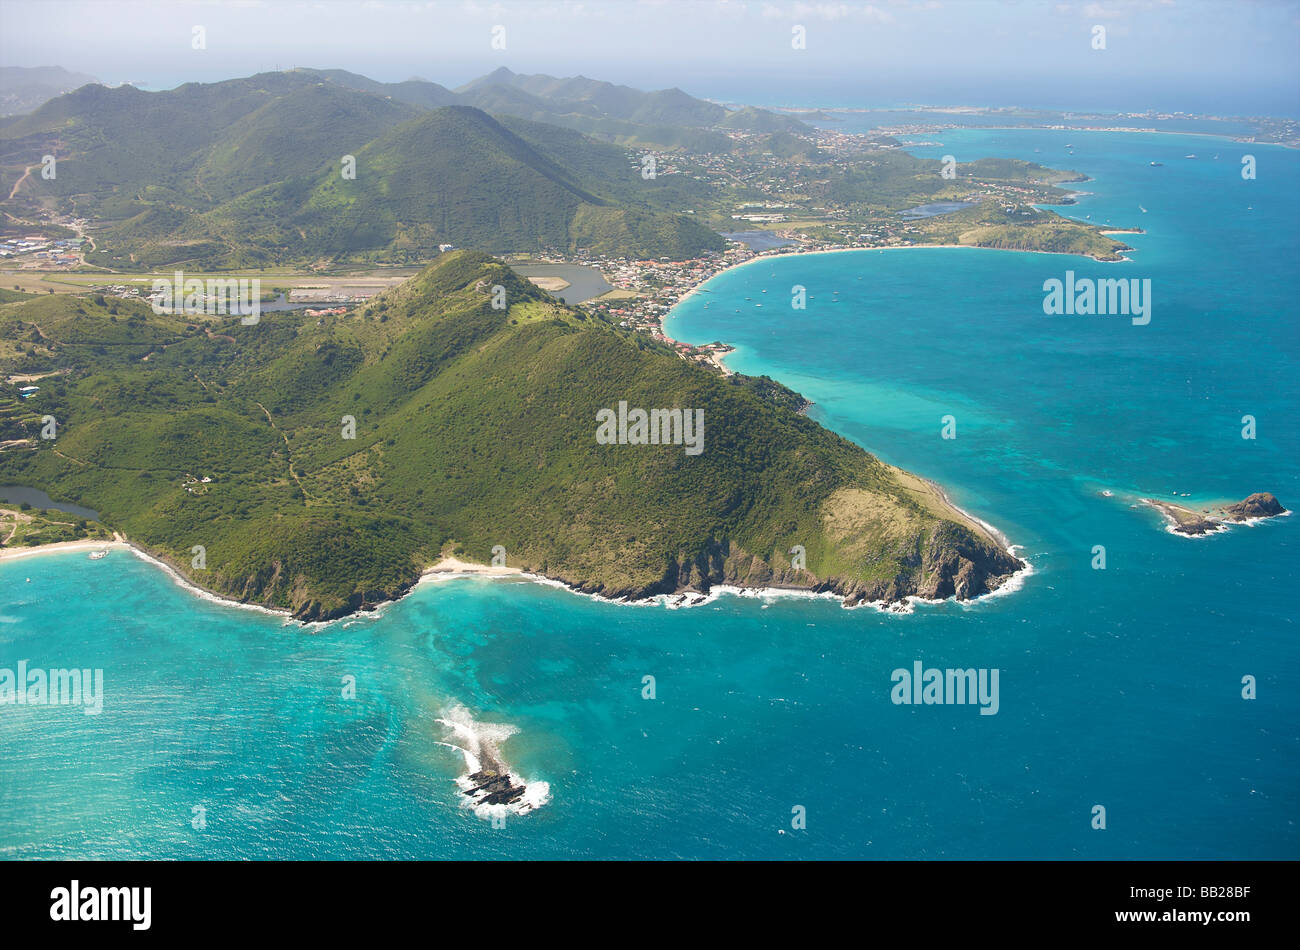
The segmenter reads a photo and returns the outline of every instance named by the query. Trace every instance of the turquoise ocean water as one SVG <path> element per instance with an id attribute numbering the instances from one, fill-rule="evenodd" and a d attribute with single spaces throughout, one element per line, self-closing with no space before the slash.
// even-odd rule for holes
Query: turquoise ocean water
<path id="1" fill-rule="evenodd" d="M 1015 130 L 946 133 L 921 155 L 1015 156 L 1088 173 L 1088 195 L 1069 214 L 1144 230 L 1128 263 L 974 249 L 870 251 L 766 260 L 719 275 L 675 311 L 667 329 L 678 339 L 734 343 L 733 368 L 772 375 L 815 400 L 812 416 L 891 461 L 943 483 L 957 502 L 1003 530 L 1035 567 L 1020 591 L 973 605 L 922 605 L 905 617 L 811 600 L 724 597 L 689 610 L 611 605 L 521 580 L 456 579 L 427 584 L 378 614 L 305 630 L 272 616 L 204 601 L 125 551 L 95 562 L 78 552 L 0 563 L 0 667 L 102 667 L 106 691 L 100 716 L 65 707 L 0 707 L 0 857 L 922 857 L 1171 858 L 1300 857 L 1300 690 L 1295 604 L 1298 518 L 1284 518 L 1196 541 L 1172 536 L 1131 496 L 1151 494 L 1209 503 L 1268 489 L 1290 507 L 1300 504 L 1296 268 L 1300 152 L 1189 136 Z M 458 805 L 463 758 L 440 723 L 456 709 L 517 730 L 499 748 L 519 776 L 550 786 L 547 804 L 500 827 Z M 1151 278 L 1152 323 L 1141 328 L 1120 317 L 1044 316 L 1042 282 L 1065 274 Z M 975 707 L 892 705 L 891 672 L 919 660 L 927 666 L 1000 669 L 1000 712 L 982 717 Z M 795 283 L 809 288 L 806 312 L 782 307 Z M 1258 180 L 1239 177 L 1243 150 L 1258 158 Z M 1256 416 L 1258 439 L 1240 438 L 1243 414 Z M 957 439 L 940 439 L 942 416 L 956 418 Z M 1242 699 L 1242 676 L 1257 678 L 1258 699 Z M 1107 569 L 1092 570 L 1094 545 L 1106 547 Z M 1107 829 L 1091 828 L 1094 805 L 1106 807 Z M 790 827 L 793 807 L 807 809 L 806 830 Z M 655 699 L 642 699 L 643 676 L 655 676 Z"/>

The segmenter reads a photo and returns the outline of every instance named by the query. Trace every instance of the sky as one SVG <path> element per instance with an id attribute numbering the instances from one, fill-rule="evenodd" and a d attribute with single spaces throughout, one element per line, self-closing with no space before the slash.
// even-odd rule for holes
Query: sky
<path id="1" fill-rule="evenodd" d="M 345 69 L 385 81 L 422 77 L 452 88 L 502 65 L 518 72 L 587 76 L 647 88 L 680 87 L 697 96 L 764 105 L 887 106 L 905 104 L 1015 105 L 1120 111 L 1159 110 L 1300 116 L 1300 0 L 1104 0 L 1100 2 L 1029 0 L 875 0 L 871 2 L 816 2 L 812 0 L 518 0 L 514 2 L 371 0 L 185 0 L 0 0 L 0 64 L 12 66 L 57 65 L 113 83 L 130 80 L 154 89 L 298 66 Z M 204 48 L 194 49 L 194 28 L 203 27 Z M 1098 27 L 1105 29 L 1105 49 L 1095 48 Z"/>

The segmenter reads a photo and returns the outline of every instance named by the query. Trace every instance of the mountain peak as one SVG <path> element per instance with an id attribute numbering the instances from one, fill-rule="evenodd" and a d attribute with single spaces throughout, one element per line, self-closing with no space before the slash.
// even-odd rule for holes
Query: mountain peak
<path id="1" fill-rule="evenodd" d="M 484 87 L 503 84 L 510 85 L 517 79 L 517 75 L 507 67 L 501 66 L 487 74 L 472 80 L 457 88 L 457 92 L 462 93 Z"/>

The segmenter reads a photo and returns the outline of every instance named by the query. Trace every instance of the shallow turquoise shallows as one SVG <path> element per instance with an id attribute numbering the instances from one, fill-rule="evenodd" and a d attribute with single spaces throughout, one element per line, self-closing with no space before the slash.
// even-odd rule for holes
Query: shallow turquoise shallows
<path id="1" fill-rule="evenodd" d="M 870 251 L 764 260 L 720 275 L 675 310 L 667 330 L 680 340 L 731 342 L 734 369 L 773 376 L 814 399 L 813 417 L 892 462 L 941 482 L 959 504 L 1003 530 L 1035 568 L 1019 591 L 972 605 L 922 605 L 901 617 L 814 600 L 723 597 L 691 609 L 610 605 L 523 580 L 455 579 L 425 585 L 377 614 L 306 630 L 274 616 L 203 601 L 127 551 L 94 562 L 76 552 L 0 563 L 0 667 L 103 668 L 104 712 L 45 706 L 0 706 L 0 853 L 3 857 L 332 858 L 583 857 L 1300 858 L 1300 643 L 1295 622 L 1298 518 L 1282 518 L 1198 540 L 1175 537 L 1136 498 L 1151 494 L 1201 505 L 1270 490 L 1288 507 L 1300 504 L 1296 326 L 1300 153 L 1193 136 L 1034 131 L 948 132 L 918 154 L 1021 157 L 1092 176 L 1071 215 L 1148 232 L 1121 237 L 1137 248 L 1127 263 L 977 249 Z M 478 722 L 514 726 L 499 751 L 518 776 L 550 787 L 546 805 L 497 826 L 460 805 L 461 743 L 443 724 L 461 706 Z M 1151 279 L 1153 318 L 1043 315 L 1043 281 L 1077 276 Z M 923 665 L 1000 670 L 997 715 L 970 705 L 894 705 L 891 671 Z M 1242 153 L 1256 155 L 1258 179 L 1241 179 Z M 793 285 L 807 287 L 807 310 L 788 307 Z M 1243 415 L 1256 418 L 1257 439 L 1241 438 Z M 1244 676 L 1255 677 L 1257 699 L 1242 698 Z M 952 416 L 957 438 L 941 438 L 943 416 Z M 1105 807 L 1106 829 L 1092 828 L 1096 805 Z M 655 699 L 643 699 L 643 677 L 654 676 Z M 806 810 L 806 830 L 791 827 L 796 807 Z"/>

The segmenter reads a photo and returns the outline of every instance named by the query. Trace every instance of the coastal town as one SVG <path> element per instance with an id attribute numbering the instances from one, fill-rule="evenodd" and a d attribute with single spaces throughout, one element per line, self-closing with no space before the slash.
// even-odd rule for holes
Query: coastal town
<path id="1" fill-rule="evenodd" d="M 896 135 L 924 132 L 902 127 L 861 134 L 804 125 L 784 134 L 781 155 L 767 148 L 770 142 L 751 130 L 723 129 L 734 148 L 716 153 L 677 147 L 662 154 L 658 176 L 704 182 L 712 192 L 738 195 L 731 205 L 677 209 L 686 214 L 700 214 L 723 233 L 725 248 L 686 259 L 636 259 L 554 249 L 537 253 L 506 255 L 509 263 L 594 269 L 610 288 L 587 299 L 566 299 L 624 329 L 642 332 L 671 347 L 684 359 L 730 373 L 722 359 L 732 348 L 719 341 L 696 346 L 672 339 L 664 331 L 664 319 L 674 306 L 720 271 L 761 257 L 834 250 L 879 248 L 965 242 L 961 230 L 974 224 L 1022 229 L 1057 219 L 1037 204 L 1073 204 L 1073 194 L 1056 187 L 1071 176 L 1043 169 L 1014 177 L 964 175 L 926 199 L 901 193 L 880 205 L 825 195 L 819 169 L 879 168 L 889 177 L 896 162 L 908 160 Z M 416 268 L 377 266 L 361 273 L 341 262 L 310 274 L 265 274 L 264 310 L 305 309 L 308 317 L 340 316 L 414 273 Z M 20 274 L 76 271 L 76 279 L 94 275 L 82 251 L 85 223 L 41 211 L 37 223 L 70 237 L 47 238 L 36 232 L 10 238 L 0 248 L 0 256 Z M 104 273 L 105 280 L 80 282 L 72 290 L 154 303 L 149 279 Z M 556 293 L 566 281 L 553 277 L 529 276 L 542 289 Z M 445 242 L 429 248 L 430 259 L 454 248 Z M 639 168 L 640 152 L 627 149 L 629 164 Z M 36 289 L 54 290 L 48 282 Z"/>

